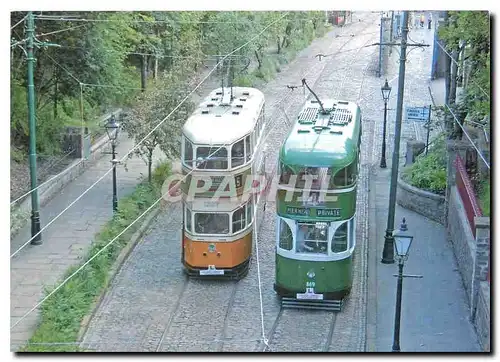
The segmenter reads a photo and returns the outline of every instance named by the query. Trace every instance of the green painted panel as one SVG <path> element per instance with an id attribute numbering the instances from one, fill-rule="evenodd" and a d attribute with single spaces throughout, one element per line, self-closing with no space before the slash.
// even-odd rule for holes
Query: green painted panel
<path id="1" fill-rule="evenodd" d="M 320 262 L 316 261 L 305 261 L 290 259 L 276 254 L 276 284 L 291 291 L 300 293 L 306 291 L 306 282 L 314 282 L 314 289 L 316 293 L 321 293 L 341 291 L 350 288 L 352 284 L 352 257 L 337 261 Z M 306 275 L 313 270 L 315 278 L 310 278 Z"/>
<path id="2" fill-rule="evenodd" d="M 287 199 L 287 190 L 278 190 L 276 199 L 277 203 L 276 209 L 279 216 L 296 219 L 307 218 L 316 218 L 317 222 L 323 219 L 330 221 L 348 219 L 354 215 L 356 207 L 356 187 L 353 191 L 345 193 L 327 194 L 330 197 L 335 195 L 337 197 L 337 201 L 319 202 L 315 205 L 305 203 L 301 199 L 302 195 L 302 191 L 290 193 Z"/>

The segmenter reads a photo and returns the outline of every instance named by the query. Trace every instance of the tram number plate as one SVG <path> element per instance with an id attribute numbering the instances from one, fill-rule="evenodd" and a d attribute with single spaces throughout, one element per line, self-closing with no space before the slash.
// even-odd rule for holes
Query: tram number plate
<path id="1" fill-rule="evenodd" d="M 323 300 L 323 294 L 307 293 L 297 293 L 296 298 L 302 300 Z"/>
<path id="2" fill-rule="evenodd" d="M 209 267 L 208 269 L 204 270 L 200 270 L 200 275 L 224 275 L 224 270 L 220 270 L 216 269 L 213 267 Z"/>

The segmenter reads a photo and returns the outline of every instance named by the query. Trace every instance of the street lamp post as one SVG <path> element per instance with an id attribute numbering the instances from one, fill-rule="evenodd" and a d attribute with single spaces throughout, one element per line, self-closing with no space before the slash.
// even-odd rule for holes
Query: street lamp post
<path id="1" fill-rule="evenodd" d="M 387 104 L 390 96 L 391 90 L 391 88 L 388 83 L 387 78 L 384 85 L 381 88 L 382 95 L 384 102 L 384 115 L 383 132 L 382 149 L 382 153 L 380 165 L 381 168 L 385 168 L 387 167 L 386 162 L 386 139 L 387 117 Z"/>
<path id="2" fill-rule="evenodd" d="M 400 331 L 401 309 L 402 294 L 403 272 L 404 262 L 408 259 L 408 254 L 413 238 L 413 237 L 408 231 L 404 217 L 399 230 L 393 233 L 395 247 L 398 261 L 399 270 L 397 284 L 397 295 L 394 328 L 394 334 L 392 352 L 400 352 Z"/>
<path id="3" fill-rule="evenodd" d="M 107 122 L 106 127 L 107 134 L 111 142 L 112 150 L 112 158 L 111 162 L 113 166 L 113 211 L 116 212 L 118 204 L 117 201 L 116 169 L 116 165 L 118 162 L 115 157 L 115 153 L 116 141 L 118 136 L 119 130 L 120 125 L 116 120 L 114 115 L 112 115 L 110 120 Z"/>

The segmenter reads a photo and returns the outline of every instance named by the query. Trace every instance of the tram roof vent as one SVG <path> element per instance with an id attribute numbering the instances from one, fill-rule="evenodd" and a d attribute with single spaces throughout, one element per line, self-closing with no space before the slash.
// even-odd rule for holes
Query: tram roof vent
<path id="1" fill-rule="evenodd" d="M 338 134 L 340 135 L 344 133 L 340 130 L 331 130 L 330 133 L 333 134 Z"/>
<path id="2" fill-rule="evenodd" d="M 310 130 L 308 129 L 298 129 L 298 133 L 300 134 L 305 133 L 310 133 Z"/>
<path id="3" fill-rule="evenodd" d="M 222 95 L 222 93 L 223 92 L 220 91 L 216 92 L 216 95 Z"/>
<path id="4" fill-rule="evenodd" d="M 244 97 L 238 99 L 241 101 L 244 102 L 248 99 L 246 98 L 242 98 Z"/>
<path id="5" fill-rule="evenodd" d="M 209 112 L 209 110 L 202 110 L 202 114 L 208 114 Z"/>
<path id="6" fill-rule="evenodd" d="M 301 124 L 310 124 L 314 121 L 315 121 L 318 115 L 318 108 L 314 107 L 308 107 L 301 112 L 298 117 L 300 125 Z"/>
<path id="7" fill-rule="evenodd" d="M 243 95 L 249 96 L 250 94 L 250 92 L 249 91 L 245 91 L 244 90 Z"/>
<path id="8" fill-rule="evenodd" d="M 214 106 L 214 104 L 210 103 L 211 104 L 207 104 L 207 108 L 215 107 Z"/>
<path id="9" fill-rule="evenodd" d="M 329 120 L 328 125 L 341 125 L 343 126 L 348 124 L 352 119 L 352 114 L 349 109 L 343 108 L 336 108 L 334 112 L 332 112 Z"/>
<path id="10" fill-rule="evenodd" d="M 210 99 L 213 101 L 217 101 L 218 99 L 218 97 L 214 97 Z"/>
<path id="11" fill-rule="evenodd" d="M 236 107 L 239 108 L 243 108 L 243 104 L 237 104 Z"/>
<path id="12" fill-rule="evenodd" d="M 349 102 L 347 101 L 339 101 L 336 103 L 344 105 L 349 105 Z"/>
<path id="13" fill-rule="evenodd" d="M 232 114 L 235 115 L 239 115 L 240 112 L 238 111 L 233 111 Z"/>

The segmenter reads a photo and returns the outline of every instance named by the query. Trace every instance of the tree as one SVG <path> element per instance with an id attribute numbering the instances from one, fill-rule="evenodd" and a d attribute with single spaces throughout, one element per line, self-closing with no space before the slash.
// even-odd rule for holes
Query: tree
<path id="1" fill-rule="evenodd" d="M 186 70 L 181 68 L 175 68 L 171 72 L 165 73 L 138 97 L 132 109 L 123 120 L 123 128 L 137 143 L 144 139 L 152 130 L 162 122 L 186 96 L 190 92 L 186 85 L 187 83 L 184 76 Z M 151 183 L 152 169 L 152 157 L 154 151 L 158 145 L 168 158 L 172 159 L 180 156 L 180 138 L 182 126 L 194 108 L 194 104 L 188 99 L 176 110 L 137 147 L 134 152 L 145 160 L 148 167 L 148 179 Z"/>

